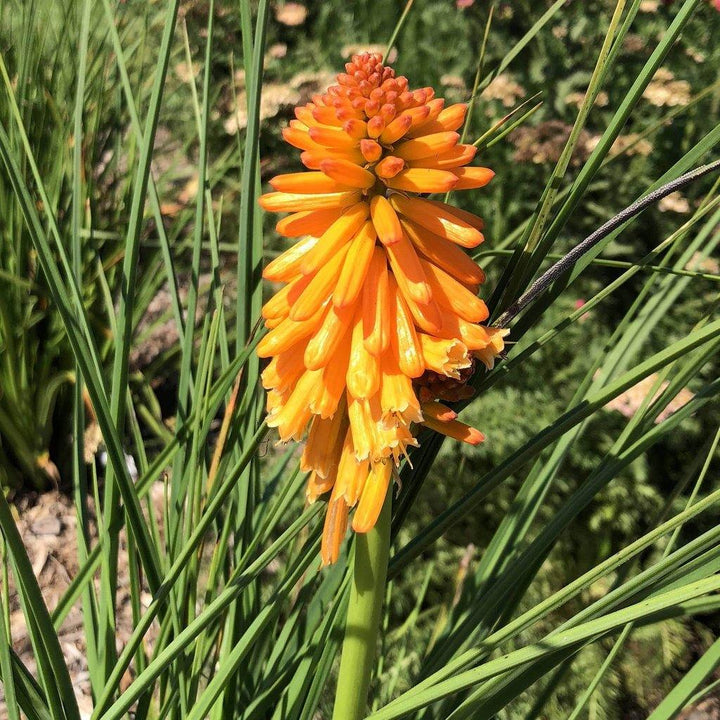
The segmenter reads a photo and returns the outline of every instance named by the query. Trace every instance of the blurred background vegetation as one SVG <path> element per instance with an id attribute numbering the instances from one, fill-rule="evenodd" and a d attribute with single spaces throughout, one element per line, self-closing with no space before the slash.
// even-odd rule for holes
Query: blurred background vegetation
<path id="1" fill-rule="evenodd" d="M 486 218 L 486 240 L 480 259 L 489 274 L 484 297 L 489 297 L 504 266 L 503 241 L 533 212 L 549 173 L 564 147 L 594 65 L 614 2 L 567 2 L 513 64 L 472 98 L 489 11 L 494 15 L 483 58 L 484 69 L 495 67 L 551 3 L 474 0 L 415 0 L 393 51 L 396 69 L 416 86 L 432 85 L 449 101 L 473 101 L 466 136 L 473 141 L 521 105 L 508 125 L 533 108 L 522 123 L 482 152 L 481 162 L 498 173 L 489 189 L 453 199 Z M 173 431 L 179 352 L 174 295 L 183 300 L 190 271 L 198 154 L 197 125 L 191 95 L 203 53 L 208 7 L 206 0 L 190 0 L 182 5 L 151 171 L 161 200 L 145 208 L 149 219 L 142 238 L 136 339 L 131 355 L 132 387 L 146 448 L 161 447 Z M 0 482 L 4 492 L 19 497 L 53 488 L 67 490 L 71 454 L 69 426 L 74 382 L 72 355 L 5 176 L 0 170 Z M 568 249 L 623 207 L 717 124 L 720 113 L 720 13 L 707 2 L 694 15 L 617 140 L 612 158 L 591 185 L 582 211 L 572 214 L 559 245 Z M 477 477 L 561 414 L 645 280 L 641 274 L 531 359 L 524 372 L 498 383 L 466 411 L 466 420 L 483 430 L 488 441 L 476 448 L 447 443 L 402 532 L 406 540 L 473 485 Z M 283 144 L 280 133 L 295 106 L 326 86 L 354 51 L 383 48 L 405 4 L 364 0 L 296 3 L 274 2 L 268 30 L 262 105 L 261 177 L 301 168 L 297 153 Z M 84 298 L 100 354 L 108 360 L 115 299 L 109 293 L 122 258 L 132 170 L 138 150 L 132 116 L 125 102 L 101 3 L 95 4 L 90 45 L 101 49 L 87 67 L 85 146 L 81 148 L 87 213 L 93 225 L 80 265 Z M 29 0 L 21 11 L 37 15 L 32 36 L 22 40 L 38 49 L 30 62 L 17 39 L 28 27 L 12 0 L 0 6 L 0 48 L 58 224 L 61 237 L 70 237 L 72 188 L 68 175 L 74 152 L 72 127 L 78 29 L 72 0 Z M 654 526 L 679 478 L 693 468 L 720 423 L 718 404 L 711 403 L 620 474 L 562 536 L 523 602 L 528 607 Z M 246 120 L 240 15 L 234 2 L 216 1 L 208 148 L 220 277 L 229 311 L 238 291 L 234 264 L 242 139 Z M 643 718 L 720 630 L 720 620 L 666 622 L 635 633 L 592 701 L 590 718 Z M 413 632 L 431 639 L 461 588 L 468 571 L 509 507 L 523 476 L 495 491 L 478 511 L 453 528 L 437 546 Z M 692 186 L 648 211 L 602 255 L 618 264 L 599 265 L 547 313 L 538 335 L 619 275 L 622 266 L 647 254 L 697 207 L 704 186 Z M 594 104 L 570 165 L 570 176 L 585 161 L 676 9 L 673 3 L 645 0 L 624 45 L 622 60 Z M 564 464 L 536 522 L 538 528 L 583 481 L 648 392 L 649 385 L 632 390 L 596 416 Z M 130 72 L 126 79 L 136 98 L 149 98 L 147 71 L 154 59 L 164 11 L 157 0 L 124 0 L 114 8 Z M 717 297 L 720 266 L 715 258 L 688 262 L 691 272 L 663 321 L 648 338 L 646 349 L 658 350 L 677 337 L 678 318 L 691 319 Z M 591 644 L 553 694 L 545 717 L 565 717 L 602 664 L 608 648 Z M 392 600 L 393 625 L 399 626 L 414 607 L 427 570 L 418 564 L 397 583 Z M 163 234 L 173 251 L 178 287 L 166 286 L 162 272 Z M 88 411 L 85 442 L 87 460 L 103 451 L 99 431 Z M 283 246 L 267 217 L 265 235 L 268 258 Z M 211 285 L 210 246 L 205 249 L 200 287 Z M 417 658 L 397 667 L 401 690 Z M 389 637 L 388 663 L 407 640 Z M 674 513 L 685 507 L 688 489 L 673 499 Z M 0 120 L 10 127 L 11 107 L 0 104 Z M 678 406 L 693 396 L 692 384 L 676 397 Z M 718 361 L 702 372 L 718 377 Z M 716 478 L 720 466 L 716 455 L 709 473 Z"/>

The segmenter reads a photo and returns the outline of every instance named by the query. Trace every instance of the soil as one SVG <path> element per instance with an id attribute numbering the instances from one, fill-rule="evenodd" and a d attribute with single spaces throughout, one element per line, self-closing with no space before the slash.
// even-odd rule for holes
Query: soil
<path id="1" fill-rule="evenodd" d="M 56 490 L 41 494 L 29 494 L 17 498 L 13 506 L 15 517 L 36 577 L 47 606 L 52 614 L 78 571 L 76 512 L 72 499 Z M 86 657 L 86 646 L 80 600 L 71 609 L 63 621 L 59 632 L 60 644 L 68 666 L 83 720 L 90 717 L 93 706 Z M 133 628 L 127 560 L 125 549 L 125 535 L 121 532 L 118 575 L 117 631 L 116 635 L 117 647 L 120 651 L 129 638 Z M 30 672 L 36 674 L 36 664 L 22 609 L 11 576 L 9 584 L 10 596 L 10 621 L 13 648 Z M 150 491 L 154 507 L 160 510 L 164 490 L 160 482 Z M 0 683 L 0 720 L 7 718 L 7 712 Z M 144 609 L 149 605 L 151 598 L 146 591 L 140 598 Z M 156 629 L 152 627 L 148 636 L 151 643 Z M 129 675 L 122 681 L 125 686 L 132 679 Z M 96 526 L 93 519 L 91 533 L 96 535 Z"/>

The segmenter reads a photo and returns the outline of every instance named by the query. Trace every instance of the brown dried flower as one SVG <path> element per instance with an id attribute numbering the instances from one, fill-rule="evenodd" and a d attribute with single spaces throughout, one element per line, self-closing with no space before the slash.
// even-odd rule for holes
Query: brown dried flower
<path id="1" fill-rule="evenodd" d="M 572 92 L 566 96 L 564 100 L 567 105 L 574 105 L 579 108 L 584 101 L 587 93 L 579 92 Z M 600 91 L 595 99 L 594 106 L 604 107 L 607 106 L 609 102 L 608 94 L 604 91 Z"/>
<path id="2" fill-rule="evenodd" d="M 541 123 L 534 127 L 521 127 L 511 133 L 510 139 L 517 149 L 512 158 L 517 162 L 530 162 L 536 164 L 542 164 L 548 162 L 557 162 L 569 137 L 572 126 L 557 120 L 552 120 Z M 582 163 L 590 155 L 592 138 L 588 132 L 583 130 L 572 158 L 572 164 Z"/>
<path id="3" fill-rule="evenodd" d="M 685 105 L 690 101 L 691 93 L 691 88 L 689 82 L 682 80 L 674 80 L 674 76 L 671 71 L 665 68 L 659 68 L 654 77 L 643 93 L 643 97 L 656 106 L 672 106 Z"/>
<path id="4" fill-rule="evenodd" d="M 486 87 L 482 94 L 485 99 L 496 100 L 500 100 L 505 107 L 511 107 L 517 102 L 518 98 L 522 98 L 526 93 L 525 89 L 513 80 L 509 74 L 500 74 Z"/>
<path id="5" fill-rule="evenodd" d="M 720 262 L 713 258 L 705 256 L 700 252 L 695 252 L 686 265 L 684 269 L 691 271 L 696 271 L 714 274 L 720 273 Z"/>
<path id="6" fill-rule="evenodd" d="M 667 212 L 686 213 L 690 212 L 690 205 L 688 200 L 679 192 L 673 192 L 660 200 L 658 204 L 658 209 L 662 212 Z"/>
<path id="7" fill-rule="evenodd" d="M 287 26 L 297 26 L 301 25 L 305 22 L 308 12 L 305 6 L 296 2 L 288 2 L 275 8 L 275 14 L 276 20 L 280 23 Z"/>

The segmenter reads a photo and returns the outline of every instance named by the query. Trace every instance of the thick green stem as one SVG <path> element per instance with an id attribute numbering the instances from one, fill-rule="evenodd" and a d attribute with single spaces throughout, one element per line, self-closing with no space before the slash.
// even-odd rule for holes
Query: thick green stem
<path id="1" fill-rule="evenodd" d="M 360 720 L 367 715 L 367 695 L 374 663 L 382 602 L 384 597 L 389 553 L 392 489 L 391 485 L 375 527 L 367 533 L 357 535 L 353 571 L 353 580 L 349 602 L 335 701 L 333 720 Z"/>

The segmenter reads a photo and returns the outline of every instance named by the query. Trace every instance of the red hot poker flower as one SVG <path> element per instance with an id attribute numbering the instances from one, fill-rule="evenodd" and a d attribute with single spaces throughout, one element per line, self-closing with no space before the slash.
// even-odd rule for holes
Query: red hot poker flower
<path id="1" fill-rule="evenodd" d="M 337 560 L 352 507 L 354 531 L 366 532 L 374 526 L 391 482 L 394 468 L 415 441 L 416 423 L 473 445 L 485 439 L 480 432 L 458 421 L 455 413 L 441 402 L 467 397 L 466 382 L 477 358 L 489 368 L 503 348 L 504 330 L 483 326 L 489 311 L 476 294 L 485 274 L 464 251 L 483 243 L 481 218 L 421 195 L 484 187 L 495 175 L 489 168 L 469 166 L 476 148 L 460 143 L 459 129 L 465 120 L 466 104 L 446 106 L 430 87 L 411 91 L 407 80 L 382 63 L 380 54 L 355 55 L 335 84 L 301 108 L 283 133 L 285 140 L 302 151 L 301 160 L 309 171 L 276 176 L 269 182 L 275 191 L 259 198 L 265 211 L 291 213 L 276 224 L 279 234 L 300 240 L 265 267 L 264 278 L 286 284 L 262 309 L 268 333 L 258 345 L 258 356 L 271 359 L 261 378 L 267 394 L 268 425 L 277 428 L 282 442 L 308 437 L 300 466 L 310 474 L 306 493 L 310 503 L 330 492 L 322 544 L 323 564 Z"/>

